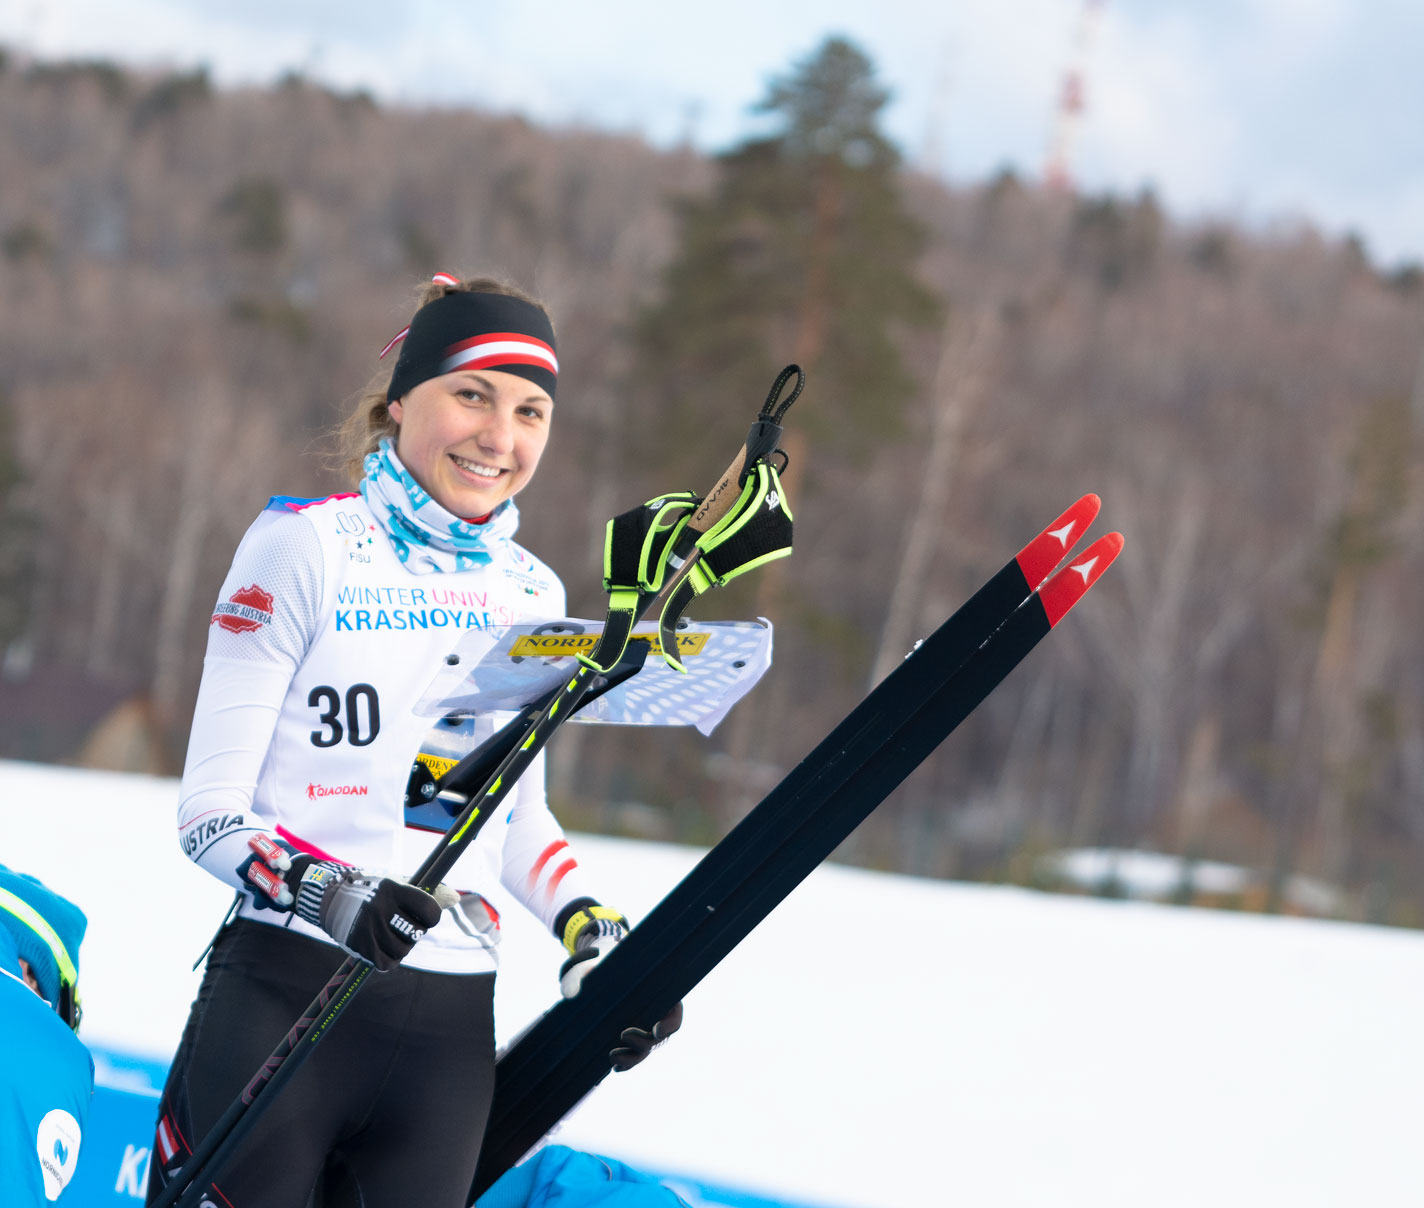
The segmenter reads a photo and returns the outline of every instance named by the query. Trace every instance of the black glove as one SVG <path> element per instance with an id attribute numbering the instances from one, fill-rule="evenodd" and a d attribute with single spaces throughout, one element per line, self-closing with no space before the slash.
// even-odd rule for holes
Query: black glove
<path id="1" fill-rule="evenodd" d="M 371 876 L 359 869 L 307 856 L 296 856 L 283 878 L 294 895 L 293 912 L 320 928 L 350 952 L 371 962 L 378 971 L 394 970 L 429 928 L 439 921 L 441 908 L 435 897 L 401 880 Z"/>
<path id="2" fill-rule="evenodd" d="M 642 1061 L 654 1048 L 680 1029 L 683 1019 L 683 1006 L 680 1001 L 654 1026 L 651 1032 L 636 1028 L 625 1029 L 620 1035 L 621 1046 L 612 1050 L 610 1054 L 614 1069 L 619 1072 L 627 1071 Z"/>

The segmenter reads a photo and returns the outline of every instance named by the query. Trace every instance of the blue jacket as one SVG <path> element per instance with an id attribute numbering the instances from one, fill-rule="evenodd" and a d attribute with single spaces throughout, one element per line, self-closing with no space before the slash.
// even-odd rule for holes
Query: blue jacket
<path id="1" fill-rule="evenodd" d="M 93 1063 L 88 1051 L 61 1017 L 22 981 L 17 948 L 8 931 L 0 927 L 0 1035 L 3 1039 L 3 1058 L 0 1062 L 0 1169 L 3 1173 L 3 1201 L 7 1208 L 43 1208 L 58 1198 L 75 1173 L 93 1085 Z"/>
<path id="2" fill-rule="evenodd" d="M 671 1190 L 615 1160 L 582 1153 L 560 1146 L 548 1146 L 500 1178 L 477 1202 L 476 1208 L 686 1208 L 685 1202 Z"/>

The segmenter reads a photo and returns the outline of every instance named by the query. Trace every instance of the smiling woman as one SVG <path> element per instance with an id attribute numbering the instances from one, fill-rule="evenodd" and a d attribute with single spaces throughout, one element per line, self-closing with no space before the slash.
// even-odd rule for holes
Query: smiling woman
<path id="1" fill-rule="evenodd" d="M 400 401 L 413 386 L 444 375 L 465 377 L 469 387 L 478 389 L 476 378 L 491 379 L 513 390 L 512 377 L 522 378 L 533 406 L 542 406 L 546 430 L 552 410 L 558 368 L 552 319 L 541 303 L 515 287 L 492 277 L 476 277 L 462 282 L 442 272 L 419 291 L 416 315 L 426 321 L 403 328 L 381 354 L 383 360 L 398 343 L 401 356 L 388 374 L 382 372 L 362 396 L 338 433 L 338 454 L 343 468 L 354 483 L 364 476 L 366 459 L 386 439 L 395 441 L 401 432 Z M 477 323 L 487 328 L 480 336 L 461 336 L 461 329 Z M 498 331 L 498 327 L 522 323 L 531 329 L 527 334 Z"/>
<path id="2" fill-rule="evenodd" d="M 339 432 L 338 451 L 347 473 L 390 521 L 392 543 L 403 562 L 433 560 L 437 546 L 455 546 L 456 570 L 472 565 L 460 562 L 459 543 L 481 550 L 488 534 L 481 526 L 531 480 L 548 439 L 558 367 L 552 320 L 542 305 L 516 288 L 487 276 L 462 281 L 441 272 L 422 290 L 415 318 L 384 349 L 382 359 L 399 343 L 400 355 L 391 371 L 366 391 Z M 413 511 L 416 518 L 433 505 L 429 525 L 408 523 L 403 513 Z"/>
<path id="3" fill-rule="evenodd" d="M 401 426 L 395 450 L 403 463 L 438 503 L 457 516 L 484 520 L 494 508 L 524 488 L 533 475 L 547 441 L 553 402 L 539 386 L 511 373 L 490 369 L 482 372 L 459 371 L 424 381 L 389 405 L 390 414 Z"/>
<path id="4" fill-rule="evenodd" d="M 276 497 L 243 537 L 214 612 L 179 803 L 179 838 L 186 855 L 237 890 L 236 920 L 220 929 L 160 1105 L 149 1196 L 156 1197 L 331 976 L 344 949 L 379 969 L 290 1086 L 265 1108 L 234 1158 L 197 1179 L 214 1202 L 302 1208 L 315 1187 L 323 1206 L 465 1205 L 493 1090 L 493 995 L 499 920 L 482 895 L 497 883 L 516 896 L 570 951 L 560 989 L 574 996 L 582 977 L 628 931 L 625 919 L 597 901 L 544 797 L 542 755 L 512 787 L 450 875 L 460 886 L 428 895 L 397 875 L 406 779 L 429 722 L 413 709 L 461 629 L 563 618 L 565 594 L 555 573 L 513 541 L 519 518 L 513 498 L 534 476 L 549 435 L 558 370 L 553 327 L 542 305 L 496 281 L 439 275 L 424 291 L 410 325 L 386 347 L 402 346 L 388 379 L 362 398 L 342 431 L 342 449 L 358 490 L 317 500 Z M 633 1065 L 653 1046 L 655 1035 L 633 1031 L 614 1061 Z M 478 601 L 478 607 L 424 609 L 430 599 Z M 410 609 L 344 607 L 410 601 Z"/>

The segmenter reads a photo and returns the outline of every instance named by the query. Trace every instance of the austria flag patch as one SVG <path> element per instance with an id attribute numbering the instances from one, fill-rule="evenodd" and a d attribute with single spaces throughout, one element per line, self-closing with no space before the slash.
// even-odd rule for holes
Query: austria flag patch
<path id="1" fill-rule="evenodd" d="M 254 584 L 234 592 L 228 600 L 219 603 L 216 607 L 210 622 L 234 634 L 254 632 L 273 621 L 274 598 L 272 594 Z"/>

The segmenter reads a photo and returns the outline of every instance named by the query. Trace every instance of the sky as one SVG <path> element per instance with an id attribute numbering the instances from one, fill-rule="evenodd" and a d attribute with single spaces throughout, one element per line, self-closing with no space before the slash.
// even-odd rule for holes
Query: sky
<path id="1" fill-rule="evenodd" d="M 1011 887 L 956 884 L 828 866 L 817 870 L 689 995 L 683 1029 L 633 1073 L 611 1076 L 571 1115 L 557 1140 L 649 1169 L 828 1208 L 1089 1206 L 1097 1208 L 1417 1207 L 1419 1198 L 1418 1097 L 1424 1061 L 1424 932 L 1053 895 Z M 85 1040 L 106 1050 L 169 1057 L 199 981 L 191 966 L 229 905 L 231 891 L 185 859 L 172 837 L 177 781 L 0 761 L 0 858 L 74 900 L 90 917 L 79 961 Z M 498 1036 L 506 1040 L 555 1000 L 562 946 L 498 889 L 481 885 L 500 905 L 504 936 L 496 1002 Z M 693 849 L 573 835 L 579 860 L 603 899 L 638 921 L 700 856 Z M 409 831 L 405 868 L 414 868 L 435 839 Z"/>
<path id="2" fill-rule="evenodd" d="M 1082 64 L 1087 104 L 1074 145 L 1072 172 L 1079 189 L 1133 193 L 1149 184 L 1182 220 L 1233 219 L 1266 229 L 1309 222 L 1333 236 L 1358 232 L 1382 267 L 1424 257 L 1424 78 L 1417 61 L 1424 44 L 1424 4 L 1409 0 L 1097 0 L 1086 43 L 1078 50 L 1086 0 L 837 0 L 723 1 L 716 5 L 667 4 L 666 0 L 544 1 L 417 0 L 398 6 L 366 0 L 127 0 L 5 0 L 0 5 L 0 42 L 47 57 L 108 57 L 137 64 L 207 65 L 221 83 L 262 82 L 296 69 L 335 86 L 405 103 L 472 104 L 550 124 L 578 124 L 642 134 L 662 146 L 690 137 L 703 150 L 721 150 L 758 129 L 752 107 L 774 78 L 832 34 L 848 35 L 870 55 L 892 95 L 885 126 L 910 161 L 960 183 L 982 180 L 1006 165 L 1029 177 L 1042 173 L 1065 71 L 1077 59 Z"/>

